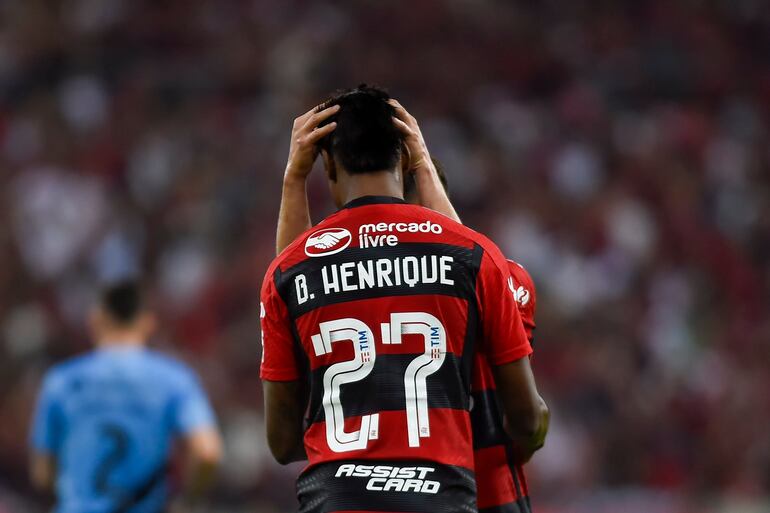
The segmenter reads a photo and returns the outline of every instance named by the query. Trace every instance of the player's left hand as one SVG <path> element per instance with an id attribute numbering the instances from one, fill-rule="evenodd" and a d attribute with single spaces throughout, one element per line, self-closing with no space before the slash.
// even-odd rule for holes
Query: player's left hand
<path id="1" fill-rule="evenodd" d="M 303 180 L 309 175 L 318 153 L 317 143 L 336 128 L 336 122 L 332 122 L 319 128 L 318 125 L 339 110 L 339 105 L 335 105 L 321 110 L 317 106 L 295 119 L 292 128 L 291 141 L 287 166 L 285 172 L 285 179 L 297 178 Z"/>
<path id="2" fill-rule="evenodd" d="M 435 173 L 436 171 L 420 129 L 416 119 L 396 100 L 391 98 L 388 102 L 395 110 L 394 124 L 404 136 L 404 142 L 409 153 L 409 169 L 404 171 L 417 173 L 424 172 Z"/>
<path id="3" fill-rule="evenodd" d="M 192 513 L 192 508 L 182 500 L 176 499 L 171 501 L 168 507 L 168 513 Z"/>

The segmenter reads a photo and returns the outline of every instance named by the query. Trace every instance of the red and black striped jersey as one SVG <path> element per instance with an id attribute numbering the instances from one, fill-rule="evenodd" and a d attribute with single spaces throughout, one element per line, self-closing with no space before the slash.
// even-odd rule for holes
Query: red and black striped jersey
<path id="1" fill-rule="evenodd" d="M 497 247 L 485 237 L 433 211 L 389 197 L 366 197 L 353 201 L 298 238 L 269 267 L 262 288 L 263 379 L 276 381 L 309 380 L 310 395 L 304 441 L 309 463 L 296 483 L 302 512 L 365 511 L 411 512 L 416 511 L 475 511 L 477 507 L 470 414 L 472 370 L 477 350 L 493 365 L 505 364 L 532 353 L 508 281 L 510 274 L 507 263 Z"/>
<path id="2" fill-rule="evenodd" d="M 471 414 L 474 443 L 478 501 L 480 513 L 530 513 L 531 509 L 526 478 L 522 464 L 516 461 L 512 444 L 504 429 L 503 417 L 495 390 L 494 378 L 489 364 L 482 354 L 478 353 L 476 357 L 472 393 L 474 403 Z M 508 260 L 510 276 L 509 287 L 513 294 L 529 341 L 533 343 L 533 333 L 535 325 L 536 293 L 533 280 L 524 267 L 514 261 Z"/>

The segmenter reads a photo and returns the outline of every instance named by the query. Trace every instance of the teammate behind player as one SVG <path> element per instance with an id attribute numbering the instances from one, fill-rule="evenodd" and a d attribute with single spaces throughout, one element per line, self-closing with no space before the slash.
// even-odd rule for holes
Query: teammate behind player
<path id="1" fill-rule="evenodd" d="M 480 513 L 528 513 L 532 511 L 523 465 L 530 456 L 526 451 L 523 455 L 505 433 L 504 418 L 500 408 L 493 375 L 488 362 L 481 354 L 477 354 L 474 372 L 472 391 L 474 406 L 471 412 L 478 500 Z M 536 293 L 533 280 L 524 267 L 512 260 L 508 260 L 508 266 L 511 274 L 509 286 L 514 295 L 528 340 L 532 344 L 535 325 Z M 444 190 L 433 188 L 420 192 L 413 174 L 407 173 L 404 180 L 404 190 L 405 200 L 415 203 L 434 195 L 442 196 L 448 194 L 447 180 L 439 163 L 434 158 L 433 163 Z"/>
<path id="2" fill-rule="evenodd" d="M 173 441 L 180 439 L 184 443 L 187 467 L 184 493 L 177 501 L 194 501 L 210 482 L 221 455 L 221 444 L 213 413 L 194 373 L 180 362 L 145 348 L 145 344 L 155 325 L 153 315 L 143 307 L 139 286 L 132 282 L 122 282 L 106 289 L 89 317 L 96 350 L 57 365 L 46 374 L 39 397 L 32 429 L 31 479 L 36 486 L 47 492 L 55 487 L 58 513 L 106 512 L 135 513 L 155 513 L 165 510 L 169 497 L 167 474 Z"/>
<path id="3" fill-rule="evenodd" d="M 321 138 L 330 134 L 320 145 L 334 201 L 345 206 L 289 246 L 268 269 L 262 291 L 263 376 L 265 387 L 268 442 L 277 460 L 283 463 L 308 458 L 309 464 L 297 482 L 301 511 L 476 511 L 472 447 L 469 415 L 471 367 L 476 349 L 481 348 L 494 367 L 509 423 L 509 430 L 519 446 L 530 453 L 542 444 L 546 415 L 529 367 L 529 346 L 507 282 L 509 275 L 504 257 L 488 239 L 433 211 L 404 203 L 400 169 L 405 163 L 416 172 L 431 168 L 402 120 L 397 133 L 392 117 L 401 111 L 379 90 L 363 87 L 337 97 L 320 112 L 312 111 L 295 120 L 286 178 L 308 174 Z M 436 175 L 416 175 L 437 183 Z M 408 151 L 401 155 L 401 144 L 406 141 Z M 302 417 L 307 408 L 307 429 Z"/>
<path id="4" fill-rule="evenodd" d="M 494 381 L 489 365 L 483 355 L 477 355 L 473 381 L 472 395 L 474 403 L 471 413 L 475 454 L 475 467 L 479 508 L 482 513 L 508 511 L 518 513 L 529 513 L 531 508 L 523 465 L 504 430 L 504 422 L 495 392 Z M 306 176 L 289 176 L 283 190 L 277 234 L 277 254 L 309 227 L 302 222 L 310 222 L 308 204 L 304 186 Z M 423 201 L 443 209 L 449 200 L 447 179 L 439 162 L 431 158 L 440 186 L 436 186 L 435 180 L 425 176 L 431 169 L 422 169 L 419 177 L 423 189 L 418 188 L 418 176 L 413 172 L 404 173 L 404 199 L 410 204 L 419 204 Z M 536 293 L 533 281 L 526 269 L 516 262 L 508 260 L 511 275 L 511 285 L 528 339 L 532 343 L 535 324 Z M 412 146 L 424 158 L 427 151 L 420 135 L 416 120 L 409 118 L 404 108 L 399 108 L 406 123 L 410 126 L 417 139 Z M 453 209 L 441 212 L 459 221 Z"/>

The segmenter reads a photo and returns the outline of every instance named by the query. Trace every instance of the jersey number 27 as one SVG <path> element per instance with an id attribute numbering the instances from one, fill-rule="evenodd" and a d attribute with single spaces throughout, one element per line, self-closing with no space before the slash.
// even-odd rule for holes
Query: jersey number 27
<path id="1" fill-rule="evenodd" d="M 353 359 L 331 365 L 325 372 L 323 378 L 323 405 L 326 421 L 326 432 L 328 445 L 335 453 L 365 449 L 369 440 L 378 438 L 379 429 L 379 413 L 362 416 L 360 430 L 345 432 L 343 410 L 340 399 L 340 385 L 358 382 L 366 378 L 373 369 L 376 359 L 376 348 L 372 330 L 366 323 L 354 318 L 343 318 L 320 323 L 320 333 L 311 337 L 315 355 L 320 356 L 330 353 L 335 342 L 348 341 L 353 343 L 354 353 Z M 423 312 L 403 312 L 390 314 L 390 322 L 380 324 L 380 330 L 383 344 L 402 344 L 402 334 L 420 334 L 424 340 L 424 352 L 417 355 L 406 368 L 404 379 L 408 439 L 410 447 L 420 447 L 420 438 L 430 437 L 430 425 L 428 413 L 427 377 L 438 371 L 444 362 L 446 353 L 446 332 L 442 323 L 433 315 Z"/>

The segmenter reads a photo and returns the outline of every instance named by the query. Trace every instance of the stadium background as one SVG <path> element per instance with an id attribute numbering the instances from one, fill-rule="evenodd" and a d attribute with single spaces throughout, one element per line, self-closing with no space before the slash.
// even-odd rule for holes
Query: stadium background
<path id="1" fill-rule="evenodd" d="M 294 504 L 292 479 L 298 467 L 282 468 L 273 463 L 264 445 L 260 382 L 257 284 L 273 254 L 274 228 L 291 121 L 336 88 L 366 82 L 387 86 L 419 119 L 431 150 L 447 167 L 453 200 L 467 224 L 490 235 L 508 254 L 528 266 L 540 290 L 534 368 L 554 414 L 549 443 L 530 466 L 534 503 L 540 513 L 615 512 L 678 513 L 767 511 L 770 488 L 770 266 L 770 186 L 768 128 L 770 109 L 770 4 L 761 0 L 688 1 L 290 2 L 282 1 L 4 0 L 0 8 L 0 513 L 37 512 L 42 508 L 26 482 L 25 443 L 31 407 L 43 371 L 52 363 L 89 347 L 82 320 L 98 281 L 142 269 L 164 325 L 155 342 L 198 368 L 219 414 L 228 456 L 208 511 L 290 511 Z M 315 221 L 332 210 L 319 175 L 310 188 Z"/>

